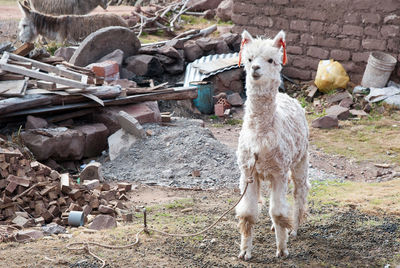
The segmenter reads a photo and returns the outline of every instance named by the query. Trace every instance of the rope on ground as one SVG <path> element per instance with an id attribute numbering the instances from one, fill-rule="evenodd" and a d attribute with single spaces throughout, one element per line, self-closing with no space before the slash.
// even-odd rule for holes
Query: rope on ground
<path id="1" fill-rule="evenodd" d="M 90 251 L 89 245 L 102 247 L 109 249 L 124 249 L 132 247 L 139 243 L 139 235 L 143 232 L 148 233 L 151 231 L 159 233 L 167 236 L 180 237 L 191 237 L 199 235 L 205 233 L 213 227 L 224 217 L 238 205 L 246 193 L 247 191 L 248 185 L 254 181 L 253 175 L 256 163 L 258 159 L 257 154 L 254 154 L 255 160 L 251 170 L 250 176 L 247 178 L 245 187 L 240 197 L 236 203 L 222 214 L 216 221 L 209 226 L 200 231 L 195 233 L 185 234 L 173 234 L 165 232 L 155 229 L 147 227 L 146 209 L 143 210 L 144 216 L 144 228 L 140 230 L 140 231 L 136 233 L 136 239 L 134 243 L 129 244 L 122 246 L 116 246 L 103 244 L 95 242 L 76 242 L 68 244 L 66 248 L 70 250 L 82 250 L 89 254 L 93 257 L 101 262 L 102 264 L 101 268 L 105 267 L 106 263 L 104 260 Z M 73 246 L 82 245 L 79 247 L 73 247 Z"/>

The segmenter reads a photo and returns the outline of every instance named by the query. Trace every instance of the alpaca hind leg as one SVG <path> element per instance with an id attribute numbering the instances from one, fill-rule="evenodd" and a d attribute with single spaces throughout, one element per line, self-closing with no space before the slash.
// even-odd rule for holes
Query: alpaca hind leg
<path id="1" fill-rule="evenodd" d="M 294 193 L 293 191 L 294 198 L 293 221 L 293 227 L 291 232 L 291 236 L 295 237 L 297 234 L 298 228 L 301 223 L 306 216 L 307 206 L 307 197 L 310 187 L 308 179 L 308 157 L 306 154 L 302 159 L 292 170 L 292 178 L 294 185 Z"/>
<path id="2" fill-rule="evenodd" d="M 256 178 L 253 182 L 248 184 L 248 187 L 246 192 L 242 199 L 236 208 L 236 214 L 239 219 L 238 227 L 241 235 L 241 239 L 240 250 L 238 257 L 241 259 L 248 260 L 251 258 L 252 243 L 253 237 L 253 227 L 257 219 L 258 215 L 258 209 L 259 187 L 259 182 Z M 246 183 L 247 177 L 246 175 L 242 173 L 241 180 L 242 192 L 244 191 L 244 187 Z"/>
<path id="3" fill-rule="evenodd" d="M 288 248 L 287 250 L 288 231 L 291 227 L 291 222 L 289 216 L 289 212 L 288 205 L 286 199 L 287 187 L 288 175 L 286 174 L 281 177 L 274 177 L 274 180 L 272 182 L 272 189 L 270 199 L 270 208 L 269 212 L 273 223 L 273 228 L 275 229 L 275 233 L 277 249 L 276 256 L 279 257 L 285 257 L 289 255 Z"/>

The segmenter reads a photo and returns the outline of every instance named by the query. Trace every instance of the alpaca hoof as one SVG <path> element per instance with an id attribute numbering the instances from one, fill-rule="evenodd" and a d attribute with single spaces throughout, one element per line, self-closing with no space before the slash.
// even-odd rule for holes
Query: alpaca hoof
<path id="1" fill-rule="evenodd" d="M 246 251 L 247 250 L 241 250 L 238 256 L 239 259 L 247 261 L 251 259 L 251 253 Z"/>
<path id="2" fill-rule="evenodd" d="M 281 257 L 285 258 L 285 257 L 289 256 L 289 253 L 287 249 L 281 250 L 278 249 L 276 253 L 276 257 L 281 258 Z"/>
<path id="3" fill-rule="evenodd" d="M 290 232 L 290 236 L 294 238 L 297 237 L 297 231 L 293 230 Z"/>
<path id="4" fill-rule="evenodd" d="M 275 228 L 273 224 L 272 223 L 270 230 L 274 232 L 275 230 Z"/>

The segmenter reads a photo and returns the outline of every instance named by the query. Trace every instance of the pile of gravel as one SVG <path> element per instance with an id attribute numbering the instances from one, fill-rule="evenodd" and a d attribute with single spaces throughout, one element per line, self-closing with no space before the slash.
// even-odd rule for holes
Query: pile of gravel
<path id="1" fill-rule="evenodd" d="M 210 130 L 201 126 L 203 121 L 198 120 L 178 118 L 173 120 L 171 124 L 167 126 L 161 126 L 157 124 L 148 124 L 143 126 L 147 130 L 151 130 L 152 135 L 135 143 L 130 149 L 120 154 L 117 158 L 112 161 L 103 161 L 103 174 L 106 179 L 139 182 L 151 185 L 155 185 L 190 188 L 197 187 L 206 188 L 237 187 L 240 174 L 236 161 L 235 151 L 216 140 Z M 198 178 L 196 173 L 201 173 Z"/>

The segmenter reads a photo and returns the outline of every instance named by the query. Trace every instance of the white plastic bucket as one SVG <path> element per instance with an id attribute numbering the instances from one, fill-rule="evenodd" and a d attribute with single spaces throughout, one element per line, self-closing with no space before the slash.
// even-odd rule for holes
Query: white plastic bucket
<path id="1" fill-rule="evenodd" d="M 381 88 L 385 87 L 388 81 L 392 71 L 393 71 L 397 61 L 394 57 L 388 54 L 381 52 L 372 52 L 369 57 L 367 65 L 365 70 L 363 76 L 361 84 L 364 87 L 370 87 Z"/>

